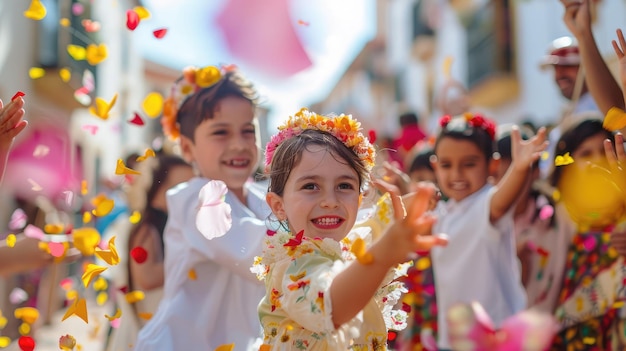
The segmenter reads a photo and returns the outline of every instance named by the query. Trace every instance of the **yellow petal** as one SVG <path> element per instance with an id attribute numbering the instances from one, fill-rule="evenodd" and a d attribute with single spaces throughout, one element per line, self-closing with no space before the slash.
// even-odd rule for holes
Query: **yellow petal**
<path id="1" fill-rule="evenodd" d="M 130 168 L 126 167 L 123 160 L 119 159 L 118 158 L 115 174 L 118 175 L 127 175 L 125 174 L 137 175 L 141 174 L 141 173 Z"/>
<path id="2" fill-rule="evenodd" d="M 608 130 L 613 131 L 620 130 L 626 127 L 626 112 L 621 109 L 616 107 L 612 107 L 607 113 L 604 119 L 603 123 L 603 127 Z"/>
<path id="3" fill-rule="evenodd" d="M 87 194 L 88 192 L 88 184 L 86 180 L 82 180 L 81 183 L 81 193 L 83 196 Z"/>
<path id="4" fill-rule="evenodd" d="M 431 263 L 429 258 L 427 257 L 421 257 L 421 258 L 417 260 L 415 266 L 417 270 L 422 271 L 430 267 Z"/>
<path id="5" fill-rule="evenodd" d="M 134 224 L 138 223 L 141 219 L 141 213 L 138 211 L 134 211 L 130 217 L 129 218 L 130 223 Z"/>
<path id="6" fill-rule="evenodd" d="M 86 300 L 83 298 L 74 300 L 73 304 L 69 306 L 65 314 L 62 319 L 62 322 L 71 316 L 75 315 L 80 318 L 86 323 L 88 323 L 88 316 L 86 304 Z"/>
<path id="7" fill-rule="evenodd" d="M 106 198 L 105 198 L 103 199 L 97 203 L 96 207 L 93 211 L 92 209 L 92 214 L 98 217 L 102 217 L 107 215 L 111 212 L 114 207 L 114 200 Z"/>
<path id="8" fill-rule="evenodd" d="M 232 351 L 234 348 L 235 344 L 233 343 L 231 344 L 226 344 L 218 346 L 215 350 L 216 351 Z"/>
<path id="9" fill-rule="evenodd" d="M 75 290 L 68 290 L 66 294 L 66 299 L 70 301 L 78 298 L 78 292 Z"/>
<path id="10" fill-rule="evenodd" d="M 45 7 L 41 2 L 40 0 L 32 0 L 28 9 L 23 13 L 25 17 L 34 20 L 42 20 L 46 15 L 47 11 Z"/>
<path id="11" fill-rule="evenodd" d="M 145 297 L 145 295 L 143 291 L 135 290 L 137 291 L 132 291 L 127 293 L 125 296 L 126 299 L 128 303 L 132 304 L 138 302 L 138 301 L 142 301 Z"/>
<path id="12" fill-rule="evenodd" d="M 96 302 L 98 306 L 102 306 L 106 303 L 108 299 L 108 295 L 106 292 L 102 291 L 100 292 L 99 292 L 96 298 Z"/>
<path id="13" fill-rule="evenodd" d="M 134 7 L 133 9 L 137 14 L 139 16 L 140 20 L 143 20 L 149 18 L 151 15 L 149 11 L 144 7 L 140 6 L 136 6 L 138 7 Z"/>
<path id="14" fill-rule="evenodd" d="M 63 233 L 64 227 L 62 224 L 49 223 L 44 225 L 44 232 L 48 234 L 59 234 Z"/>
<path id="15" fill-rule="evenodd" d="M 107 281 L 103 277 L 99 277 L 94 283 L 94 286 L 93 284 L 94 289 L 98 291 L 102 291 L 107 289 L 108 285 Z"/>
<path id="16" fill-rule="evenodd" d="M 114 243 L 115 241 L 115 235 L 109 241 L 109 250 L 102 250 L 98 248 L 95 249 L 95 254 L 111 266 L 119 264 L 120 260 L 119 256 Z"/>
<path id="17" fill-rule="evenodd" d="M 82 220 L 84 224 L 88 223 L 92 220 L 92 216 L 91 213 L 86 211 L 86 212 L 83 213 L 83 218 Z"/>
<path id="18" fill-rule="evenodd" d="M 90 284 L 92 280 L 107 269 L 107 267 L 100 266 L 98 265 L 89 263 L 86 268 L 84 273 L 81 278 L 85 287 L 86 287 Z"/>
<path id="19" fill-rule="evenodd" d="M 27 323 L 23 323 L 19 326 L 18 330 L 21 335 L 27 335 L 30 333 L 31 329 L 30 325 Z"/>
<path id="20" fill-rule="evenodd" d="M 59 76 L 60 76 L 63 82 L 69 82 L 71 78 L 71 71 L 67 68 L 61 68 L 59 72 Z"/>
<path id="21" fill-rule="evenodd" d="M 36 322 L 36 321 L 39 317 L 39 312 L 36 308 L 30 307 L 21 307 L 23 308 L 19 308 L 15 309 L 14 314 L 15 318 L 20 319 L 24 322 L 27 323 L 32 324 Z"/>
<path id="22" fill-rule="evenodd" d="M 104 120 L 108 120 L 110 111 L 115 104 L 118 96 L 117 92 L 113 97 L 111 101 L 109 102 L 100 97 L 96 97 L 95 102 L 95 106 L 91 106 L 89 109 L 90 113 Z"/>
<path id="23" fill-rule="evenodd" d="M 63 27 L 69 27 L 71 24 L 70 20 L 67 18 L 61 18 L 59 22 L 59 24 Z"/>
<path id="24" fill-rule="evenodd" d="M 106 315 L 105 313 L 105 318 L 106 318 L 110 321 L 112 321 L 121 317 L 122 316 L 122 312 L 120 308 L 118 308 L 117 307 L 116 312 L 113 316 Z"/>
<path id="25" fill-rule="evenodd" d="M 9 234 L 5 240 L 8 247 L 14 247 L 16 242 L 16 238 L 15 234 Z"/>
<path id="26" fill-rule="evenodd" d="M 86 58 L 86 50 L 84 47 L 76 45 L 71 45 L 71 44 L 67 46 L 67 51 L 70 56 L 75 60 L 78 61 L 85 60 Z"/>
<path id="27" fill-rule="evenodd" d="M 29 77 L 32 79 L 37 79 L 42 77 L 45 75 L 45 71 L 43 68 L 37 67 L 33 67 L 29 69 Z"/>
<path id="28" fill-rule="evenodd" d="M 373 263 L 373 257 L 370 253 L 366 252 L 366 246 L 364 240 L 360 238 L 357 238 L 352 245 L 350 250 L 355 256 L 360 263 L 365 265 Z"/>
<path id="29" fill-rule="evenodd" d="M 152 92 L 147 95 L 142 104 L 142 107 L 147 116 L 151 118 L 157 118 L 161 113 L 163 108 L 163 104 L 164 100 L 162 95 L 156 92 Z"/>
<path id="30" fill-rule="evenodd" d="M 195 270 L 194 269 L 190 269 L 188 272 L 188 275 L 189 279 L 194 280 L 198 279 L 197 278 L 197 275 Z"/>
<path id="31" fill-rule="evenodd" d="M 3 329 L 6 325 L 8 321 L 6 317 L 2 316 L 0 316 L 0 329 Z"/>
<path id="32" fill-rule="evenodd" d="M 4 336 L 0 336 L 0 348 L 4 348 L 8 347 L 11 342 L 11 339 L 8 337 Z"/>
<path id="33" fill-rule="evenodd" d="M 81 252 L 83 256 L 90 256 L 94 254 L 95 248 L 101 240 L 99 232 L 96 229 L 87 227 L 80 228 L 74 229 L 72 233 L 74 246 Z"/>
<path id="34" fill-rule="evenodd" d="M 153 314 L 148 312 L 140 312 L 139 311 L 138 316 L 144 320 L 150 320 L 152 318 Z"/>
<path id="35" fill-rule="evenodd" d="M 452 75 L 451 73 L 451 69 L 453 61 L 453 57 L 451 56 L 446 56 L 443 63 L 443 73 L 446 80 L 447 80 L 451 79 Z"/>
<path id="36" fill-rule="evenodd" d="M 106 45 L 102 43 L 98 45 L 94 44 L 89 44 L 86 49 L 86 59 L 89 64 L 94 66 L 100 63 L 106 59 L 108 55 L 108 50 Z"/>
<path id="37" fill-rule="evenodd" d="M 150 157 L 154 157 L 156 156 L 155 152 L 151 149 L 147 149 L 144 154 L 143 156 L 140 156 L 136 158 L 137 163 L 138 162 L 141 162 L 145 160 Z"/>

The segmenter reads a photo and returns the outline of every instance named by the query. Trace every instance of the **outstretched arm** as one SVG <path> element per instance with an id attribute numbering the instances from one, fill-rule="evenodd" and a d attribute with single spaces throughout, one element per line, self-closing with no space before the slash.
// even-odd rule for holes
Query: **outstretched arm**
<path id="1" fill-rule="evenodd" d="M 22 120 L 25 112 L 23 108 L 24 104 L 22 97 L 18 97 L 14 100 L 8 103 L 5 107 L 0 99 L 0 182 L 1 184 L 5 170 L 9 152 L 14 139 L 27 125 L 27 121 Z"/>
<path id="2" fill-rule="evenodd" d="M 406 260 L 408 254 L 417 251 L 427 250 L 438 245 L 444 245 L 448 242 L 445 238 L 430 235 L 434 221 L 433 217 L 425 213 L 429 207 L 430 201 L 434 194 L 434 187 L 421 186 L 413 198 L 408 198 L 406 211 L 408 215 L 404 216 L 404 208 L 401 200 L 397 193 L 392 195 L 393 206 L 396 219 L 381 238 L 373 244 L 369 251 L 373 260 L 368 263 L 362 263 L 357 260 L 353 262 L 343 271 L 336 276 L 331 285 L 330 290 L 332 305 L 332 317 L 334 325 L 338 327 L 354 318 L 366 305 L 374 295 L 390 268 Z M 353 288 L 358 285 L 358 289 Z"/>
<path id="3" fill-rule="evenodd" d="M 621 29 L 617 29 L 617 33 L 618 41 L 614 40 L 612 42 L 613 47 L 617 56 L 619 60 L 619 73 L 622 86 L 623 90 L 623 98 L 626 102 L 626 40 Z"/>
<path id="4" fill-rule="evenodd" d="M 591 21 L 590 0 L 582 0 L 579 2 L 574 2 L 562 0 L 565 7 L 564 21 L 569 30 L 576 38 L 578 42 L 582 68 L 584 69 L 587 86 L 591 95 L 602 113 L 606 114 L 611 107 L 618 107 L 624 109 L 624 100 L 619 85 L 610 71 L 601 54 L 597 46 L 593 35 Z"/>
<path id="5" fill-rule="evenodd" d="M 537 134 L 532 139 L 525 141 L 521 138 L 519 129 L 515 126 L 511 132 L 512 162 L 502 179 L 499 183 L 490 203 L 490 219 L 491 223 L 495 223 L 508 212 L 520 193 L 524 186 L 530 170 L 533 163 L 538 160 L 541 154 L 547 145 L 545 128 L 541 128 Z"/>

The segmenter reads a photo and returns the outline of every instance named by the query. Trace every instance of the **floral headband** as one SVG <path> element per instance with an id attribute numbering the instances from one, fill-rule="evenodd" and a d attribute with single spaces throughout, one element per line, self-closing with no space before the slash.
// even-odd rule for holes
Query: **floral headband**
<path id="1" fill-rule="evenodd" d="M 273 155 L 277 147 L 286 139 L 300 135 L 304 131 L 309 129 L 323 131 L 332 135 L 341 141 L 359 157 L 368 171 L 372 169 L 374 165 L 375 152 L 374 148 L 370 142 L 361 132 L 361 124 L 350 115 L 328 116 L 320 115 L 305 108 L 303 108 L 293 116 L 292 116 L 282 125 L 278 127 L 279 131 L 276 135 L 272 136 L 266 147 L 265 154 L 265 165 L 267 169 L 270 166 L 272 161 Z"/>
<path id="2" fill-rule="evenodd" d="M 200 68 L 190 66 L 183 69 L 183 76 L 177 80 L 172 87 L 169 97 L 164 101 L 163 110 L 163 115 L 161 121 L 164 134 L 172 140 L 177 140 L 180 135 L 180 131 L 177 120 L 177 115 L 178 111 L 184 102 L 191 96 L 202 89 L 212 87 L 221 80 L 223 73 L 228 70 L 221 69 L 215 66 L 208 66 Z"/>
<path id="3" fill-rule="evenodd" d="M 475 114 L 468 112 L 460 116 L 465 119 L 466 127 L 480 128 L 487 132 L 493 142 L 495 140 L 496 128 L 496 124 L 491 120 L 479 114 Z M 457 117 L 454 118 L 449 115 L 445 115 L 439 119 L 439 123 L 442 129 L 446 129 L 448 125 L 453 119 L 457 120 Z"/>

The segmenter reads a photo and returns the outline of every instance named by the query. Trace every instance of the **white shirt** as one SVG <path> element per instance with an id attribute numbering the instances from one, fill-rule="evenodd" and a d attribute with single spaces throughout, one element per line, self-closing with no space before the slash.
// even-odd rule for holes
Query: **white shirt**
<path id="1" fill-rule="evenodd" d="M 234 343 L 236 351 L 257 350 L 260 342 L 261 328 L 257 313 L 257 306 L 265 294 L 264 285 L 250 270 L 255 256 L 261 256 L 266 230 L 265 221 L 270 212 L 265 200 L 265 190 L 252 183 L 246 184 L 248 206 L 243 205 L 232 192 L 227 193 L 225 201 L 231 206 L 232 227 L 224 236 L 210 240 L 205 239 L 195 226 L 199 191 L 209 180 L 202 178 L 193 178 L 189 182 L 181 184 L 167 192 L 169 216 L 164 235 L 165 247 L 165 271 L 164 294 L 156 314 L 140 332 L 135 351 L 212 350 L 220 345 Z M 196 280 L 190 278 L 190 270 L 195 272 Z"/>
<path id="2" fill-rule="evenodd" d="M 518 261 L 516 255 L 512 210 L 500 219 L 495 228 L 490 222 L 490 202 L 495 190 L 492 185 L 485 185 L 482 189 L 459 202 L 453 200 L 439 203 L 436 209 L 438 219 L 434 228 L 434 233 L 445 233 L 450 237 L 447 247 L 436 247 L 432 249 L 432 257 L 435 280 L 438 315 L 439 348 L 450 349 L 446 319 L 446 314 L 449 308 L 457 303 L 479 302 L 485 309 L 497 328 L 508 317 L 526 308 L 526 296 L 521 281 Z"/>

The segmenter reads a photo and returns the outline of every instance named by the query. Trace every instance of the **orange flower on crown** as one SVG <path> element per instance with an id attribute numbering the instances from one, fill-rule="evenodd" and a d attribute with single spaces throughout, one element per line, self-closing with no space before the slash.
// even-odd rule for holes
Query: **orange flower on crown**
<path id="1" fill-rule="evenodd" d="M 177 115 L 178 111 L 184 102 L 191 96 L 202 89 L 212 87 L 222 79 L 223 72 L 217 66 L 208 66 L 200 68 L 190 66 L 183 69 L 182 76 L 173 85 L 169 96 L 164 102 L 161 124 L 165 135 L 172 140 L 177 140 L 180 135 L 179 124 L 177 120 Z"/>

